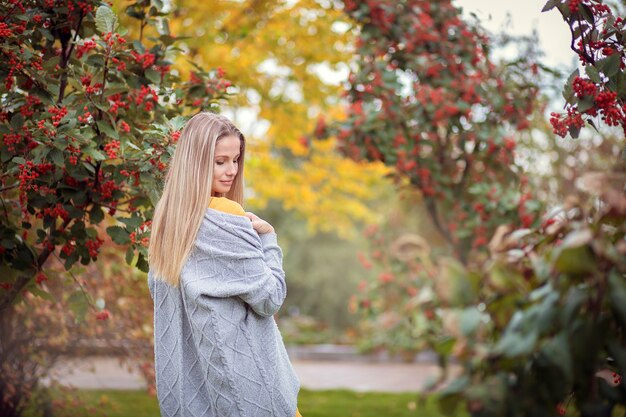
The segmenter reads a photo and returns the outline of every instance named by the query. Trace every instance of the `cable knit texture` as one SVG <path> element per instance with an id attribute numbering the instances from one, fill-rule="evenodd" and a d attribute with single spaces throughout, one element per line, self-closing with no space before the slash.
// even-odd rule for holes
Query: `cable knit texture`
<path id="1" fill-rule="evenodd" d="M 273 317 L 284 301 L 286 294 L 285 276 L 282 267 L 282 253 L 275 233 L 257 235 L 248 218 L 208 208 L 203 219 L 191 254 L 182 269 L 179 287 L 174 287 L 154 277 L 152 270 L 148 274 L 148 283 L 154 304 L 155 362 L 157 393 L 162 417 L 292 417 L 296 415 L 297 397 L 300 384 L 287 355 L 279 330 Z"/>

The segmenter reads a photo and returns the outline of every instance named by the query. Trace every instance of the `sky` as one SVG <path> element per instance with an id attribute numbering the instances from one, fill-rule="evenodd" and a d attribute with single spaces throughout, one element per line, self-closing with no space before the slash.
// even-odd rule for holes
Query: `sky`
<path id="1" fill-rule="evenodd" d="M 557 10 L 553 10 L 542 13 L 541 11 L 547 0 L 453 0 L 454 4 L 463 9 L 464 14 L 468 15 L 472 12 L 476 13 L 485 28 L 494 32 L 505 30 L 508 33 L 518 35 L 530 35 L 535 28 L 538 33 L 540 46 L 546 55 L 543 60 L 547 66 L 573 70 L 576 60 L 575 54 L 569 47 L 571 39 L 568 27 Z"/>

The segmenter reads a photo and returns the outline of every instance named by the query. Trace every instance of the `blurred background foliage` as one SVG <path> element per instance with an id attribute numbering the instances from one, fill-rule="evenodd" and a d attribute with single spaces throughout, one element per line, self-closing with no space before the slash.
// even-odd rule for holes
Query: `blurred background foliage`
<path id="1" fill-rule="evenodd" d="M 236 87 L 236 94 L 224 110 L 248 135 L 250 155 L 247 162 L 248 208 L 257 210 L 262 209 L 271 201 L 279 202 L 285 211 L 293 211 L 308 224 L 310 230 L 336 233 L 344 237 L 354 237 L 358 223 L 376 221 L 379 217 L 369 202 L 375 201 L 379 189 L 385 185 L 383 164 L 359 163 L 342 158 L 334 149 L 333 143 L 311 142 L 305 133 L 324 130 L 325 119 L 342 118 L 342 112 L 339 103 L 343 89 L 334 74 L 346 73 L 353 48 L 354 34 L 348 20 L 334 2 L 309 0 L 294 2 L 267 0 L 237 2 L 180 0 L 168 4 L 169 29 L 173 35 L 183 38 L 178 45 L 185 51 L 177 57 L 175 71 L 188 72 L 197 66 L 221 69 Z M 137 36 L 143 24 L 123 18 L 131 36 Z M 113 4 L 118 13 L 124 11 L 129 1 L 116 0 Z M 157 30 L 148 26 L 145 30 Z"/>

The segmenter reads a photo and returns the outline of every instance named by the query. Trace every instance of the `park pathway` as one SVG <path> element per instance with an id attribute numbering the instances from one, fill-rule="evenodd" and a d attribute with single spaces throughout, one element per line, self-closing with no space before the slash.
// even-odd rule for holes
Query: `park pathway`
<path id="1" fill-rule="evenodd" d="M 347 389 L 355 391 L 404 392 L 410 391 L 415 392 L 420 391 L 428 379 L 438 375 L 439 369 L 436 364 L 429 362 L 422 362 L 405 364 L 401 363 L 367 363 L 351 361 L 295 360 L 291 362 L 300 379 L 302 387 L 313 390 L 338 389 Z M 63 362 L 54 369 L 53 374 L 62 384 L 84 389 L 141 389 L 146 386 L 137 372 L 120 365 L 117 359 L 103 356 L 95 356 L 78 359 L 73 359 Z"/>

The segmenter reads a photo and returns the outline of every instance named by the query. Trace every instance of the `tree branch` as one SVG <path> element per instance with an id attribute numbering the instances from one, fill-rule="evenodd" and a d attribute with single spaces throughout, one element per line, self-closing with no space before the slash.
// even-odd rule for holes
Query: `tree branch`
<path id="1" fill-rule="evenodd" d="M 67 66 L 74 48 L 80 27 L 84 16 L 82 12 L 81 12 L 75 31 L 74 37 L 72 41 L 68 38 L 59 38 L 61 42 L 61 61 L 60 66 L 63 70 L 63 73 L 61 75 L 61 80 L 59 88 L 59 96 L 57 100 L 57 104 L 59 105 L 63 102 L 65 90 L 67 86 Z"/>
<path id="2" fill-rule="evenodd" d="M 15 184 L 15 185 L 8 186 L 0 188 L 0 192 L 8 191 L 19 187 L 19 184 Z"/>

